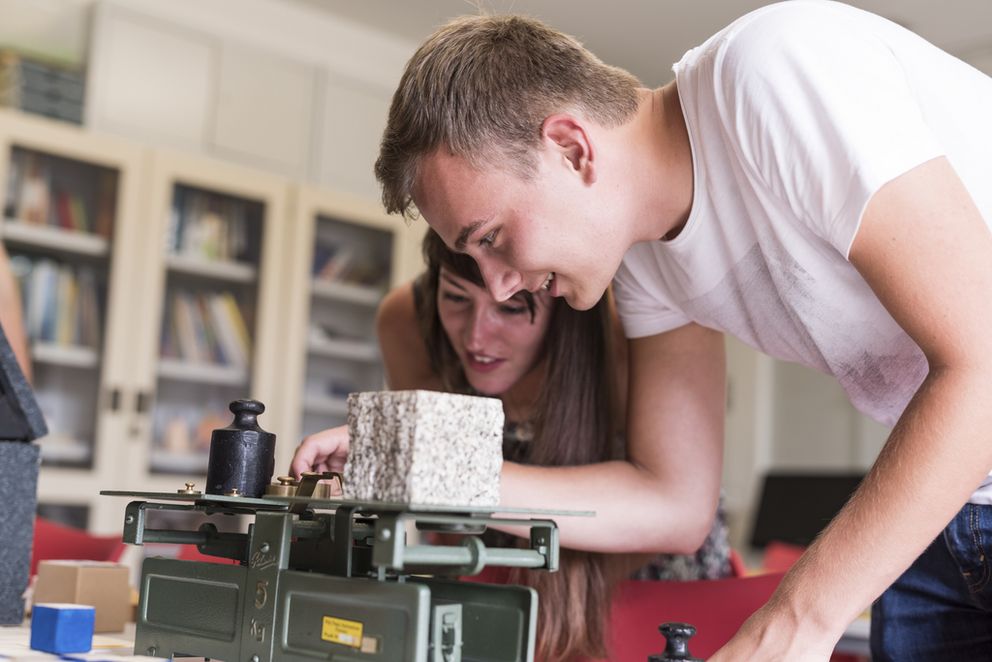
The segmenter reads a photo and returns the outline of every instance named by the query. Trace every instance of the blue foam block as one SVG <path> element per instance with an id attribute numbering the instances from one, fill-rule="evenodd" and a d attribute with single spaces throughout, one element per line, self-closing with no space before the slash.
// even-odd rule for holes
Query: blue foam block
<path id="1" fill-rule="evenodd" d="M 95 618 L 95 609 L 91 606 L 68 604 L 36 604 L 32 609 L 30 649 L 57 654 L 85 652 L 91 650 Z"/>

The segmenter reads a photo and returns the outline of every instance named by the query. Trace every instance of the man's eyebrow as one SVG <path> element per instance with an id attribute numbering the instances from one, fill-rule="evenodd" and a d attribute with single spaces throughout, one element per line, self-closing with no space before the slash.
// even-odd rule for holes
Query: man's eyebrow
<path id="1" fill-rule="evenodd" d="M 486 221 L 478 220 L 471 223 L 460 232 L 454 244 L 454 249 L 459 252 L 464 252 L 470 236 Z"/>

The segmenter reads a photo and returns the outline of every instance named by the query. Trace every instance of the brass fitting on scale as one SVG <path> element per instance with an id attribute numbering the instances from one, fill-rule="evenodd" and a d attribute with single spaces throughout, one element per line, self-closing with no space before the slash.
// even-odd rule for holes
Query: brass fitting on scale
<path id="1" fill-rule="evenodd" d="M 265 490 L 265 495 L 270 496 L 299 497 L 309 497 L 315 499 L 328 499 L 342 496 L 344 492 L 343 476 L 337 472 L 303 472 L 299 481 L 291 476 L 277 476 L 277 481 L 268 485 Z M 337 485 L 324 481 L 332 481 L 337 480 Z"/>

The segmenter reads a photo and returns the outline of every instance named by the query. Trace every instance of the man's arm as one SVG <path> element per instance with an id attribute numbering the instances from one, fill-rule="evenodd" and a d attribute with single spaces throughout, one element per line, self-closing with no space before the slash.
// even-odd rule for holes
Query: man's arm
<path id="1" fill-rule="evenodd" d="M 962 506 L 992 468 L 992 410 L 987 405 L 992 386 L 992 260 L 992 236 L 970 196 L 946 159 L 938 158 L 917 167 L 884 186 L 870 200 L 849 257 L 891 315 L 919 345 L 929 361 L 929 373 L 892 432 L 880 456 L 854 496 L 783 581 L 773 598 L 711 662 L 751 659 L 784 660 L 825 660 L 846 626 L 913 562 Z"/>
<path id="2" fill-rule="evenodd" d="M 725 391 L 725 360 L 722 334 L 691 324 L 662 334 L 630 341 L 627 434 L 628 460 L 580 466 L 550 468 L 505 464 L 502 476 L 502 505 L 514 507 L 596 510 L 596 518 L 557 518 L 563 546 L 602 552 L 646 552 L 695 553 L 711 529 L 718 501 L 721 474 Z"/>

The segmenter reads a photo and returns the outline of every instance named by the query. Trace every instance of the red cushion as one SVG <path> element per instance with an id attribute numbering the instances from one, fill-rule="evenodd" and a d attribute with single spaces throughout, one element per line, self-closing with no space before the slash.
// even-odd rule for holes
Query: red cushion
<path id="1" fill-rule="evenodd" d="M 120 559 L 126 547 L 120 535 L 106 536 L 96 536 L 81 530 L 61 525 L 39 517 L 35 520 L 31 566 L 31 575 L 37 574 L 37 564 L 42 560 L 87 560 L 116 562 Z"/>
<path id="2" fill-rule="evenodd" d="M 643 662 L 652 654 L 658 654 L 664 650 L 664 640 L 657 627 L 664 622 L 685 622 L 696 626 L 697 633 L 690 642 L 689 649 L 695 657 L 706 658 L 712 655 L 733 636 L 748 617 L 768 600 L 782 578 L 779 573 L 750 577 L 684 582 L 626 581 L 620 584 L 615 595 L 609 629 L 610 641 L 610 662 Z"/>
<path id="3" fill-rule="evenodd" d="M 763 555 L 762 566 L 765 571 L 783 573 L 789 570 L 805 551 L 805 547 L 779 541 L 772 541 L 767 544 Z"/>

